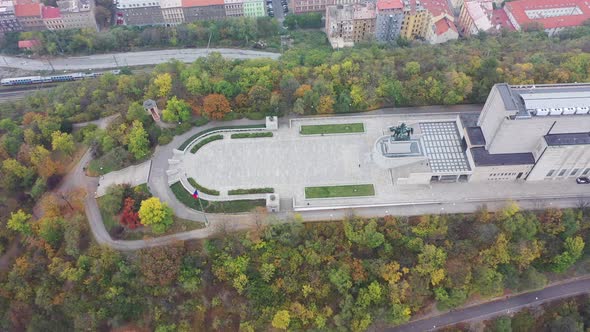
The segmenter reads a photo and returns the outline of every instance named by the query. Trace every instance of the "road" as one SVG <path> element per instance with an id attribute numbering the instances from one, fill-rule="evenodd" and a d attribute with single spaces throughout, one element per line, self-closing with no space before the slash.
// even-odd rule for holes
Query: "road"
<path id="1" fill-rule="evenodd" d="M 492 318 L 496 316 L 511 314 L 525 307 L 534 305 L 558 299 L 566 298 L 590 292 L 590 276 L 583 279 L 574 280 L 550 286 L 540 290 L 513 296 L 505 299 L 488 302 L 482 304 L 459 309 L 434 317 L 414 321 L 407 324 L 385 330 L 391 332 L 401 332 L 430 331 L 451 325 L 472 320 L 480 320 Z"/>
<path id="2" fill-rule="evenodd" d="M 217 48 L 207 49 L 176 49 L 149 51 L 118 53 L 102 54 L 86 56 L 56 58 L 46 59 L 29 59 L 5 56 L 0 56 L 0 66 L 6 67 L 23 69 L 36 71 L 41 70 L 56 71 L 64 71 L 115 68 L 117 67 L 151 65 L 167 62 L 172 59 L 176 59 L 183 62 L 192 62 L 201 57 L 205 57 L 212 52 L 219 52 L 225 57 L 231 59 L 242 59 L 265 58 L 278 59 L 281 54 L 261 51 Z"/>

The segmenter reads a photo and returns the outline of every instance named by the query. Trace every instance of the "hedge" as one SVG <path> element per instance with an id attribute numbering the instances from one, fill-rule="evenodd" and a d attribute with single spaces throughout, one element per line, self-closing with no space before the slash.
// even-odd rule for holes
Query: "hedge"
<path id="1" fill-rule="evenodd" d="M 259 124 L 255 125 L 251 125 L 231 126 L 225 126 L 210 128 L 199 132 L 193 135 L 186 140 L 180 145 L 178 149 L 180 150 L 184 150 L 187 146 L 197 138 L 200 136 L 213 131 L 227 129 L 247 129 L 266 128 L 266 124 Z"/>
<path id="2" fill-rule="evenodd" d="M 273 137 L 273 133 L 271 132 L 258 132 L 254 133 L 236 133 L 231 135 L 231 138 L 234 139 L 249 138 L 268 137 Z"/>
<path id="3" fill-rule="evenodd" d="M 265 199 L 247 200 L 223 201 L 208 201 L 202 198 L 196 199 L 188 192 L 185 189 L 179 181 L 170 186 L 172 191 L 178 200 L 188 207 L 201 212 L 201 202 L 205 212 L 214 213 L 233 213 L 248 212 L 259 206 L 263 207 L 267 204 Z"/>
<path id="4" fill-rule="evenodd" d="M 188 178 L 189 183 L 199 191 L 210 195 L 219 196 L 220 194 L 220 192 L 216 190 L 211 189 L 204 187 L 199 184 L 192 178 Z"/>
<path id="5" fill-rule="evenodd" d="M 270 193 L 274 193 L 274 188 L 270 188 L 268 187 L 266 188 L 262 188 L 242 189 L 238 189 L 230 190 L 228 191 L 228 195 L 238 195 L 251 194 Z"/>
<path id="6" fill-rule="evenodd" d="M 207 144 L 213 141 L 220 140 L 224 139 L 223 138 L 223 135 L 213 135 L 211 136 L 206 138 L 200 141 L 192 147 L 190 152 L 194 154 L 195 153 L 202 147 Z"/>

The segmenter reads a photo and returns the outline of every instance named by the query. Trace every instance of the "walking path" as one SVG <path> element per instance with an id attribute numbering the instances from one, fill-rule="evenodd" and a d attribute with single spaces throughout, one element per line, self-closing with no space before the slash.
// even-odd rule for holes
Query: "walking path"
<path id="1" fill-rule="evenodd" d="M 414 321 L 407 324 L 392 328 L 386 329 L 386 331 L 395 332 L 431 331 L 451 325 L 467 321 L 488 319 L 502 315 L 508 315 L 518 311 L 526 307 L 556 300 L 570 297 L 590 292 L 590 276 L 587 276 L 582 279 L 578 278 L 552 285 L 540 290 L 526 293 L 509 297 L 505 299 L 487 302 L 477 305 L 455 310 L 438 316 Z"/>

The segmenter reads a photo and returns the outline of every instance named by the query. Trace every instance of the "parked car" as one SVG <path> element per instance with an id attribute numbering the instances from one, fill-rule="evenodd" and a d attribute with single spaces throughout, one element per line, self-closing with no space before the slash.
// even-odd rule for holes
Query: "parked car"
<path id="1" fill-rule="evenodd" d="M 576 182 L 579 184 L 590 184 L 590 180 L 589 178 L 585 176 L 581 176 L 576 179 Z"/>

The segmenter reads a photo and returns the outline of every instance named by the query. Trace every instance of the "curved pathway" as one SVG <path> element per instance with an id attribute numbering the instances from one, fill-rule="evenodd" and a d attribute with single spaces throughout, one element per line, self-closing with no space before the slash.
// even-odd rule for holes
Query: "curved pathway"
<path id="1" fill-rule="evenodd" d="M 148 51 L 102 54 L 83 56 L 61 57 L 57 58 L 35 59 L 22 58 L 7 56 L 0 56 L 0 67 L 6 67 L 37 71 L 42 70 L 52 71 L 57 70 L 67 70 L 71 71 L 112 68 L 133 66 L 152 65 L 167 62 L 174 59 L 184 62 L 192 62 L 201 57 L 204 57 L 213 52 L 219 52 L 224 57 L 231 59 L 248 59 L 263 58 L 278 59 L 281 54 L 261 51 L 220 48 L 205 49 L 199 48 L 187 48 L 185 49 L 175 49 Z"/>

